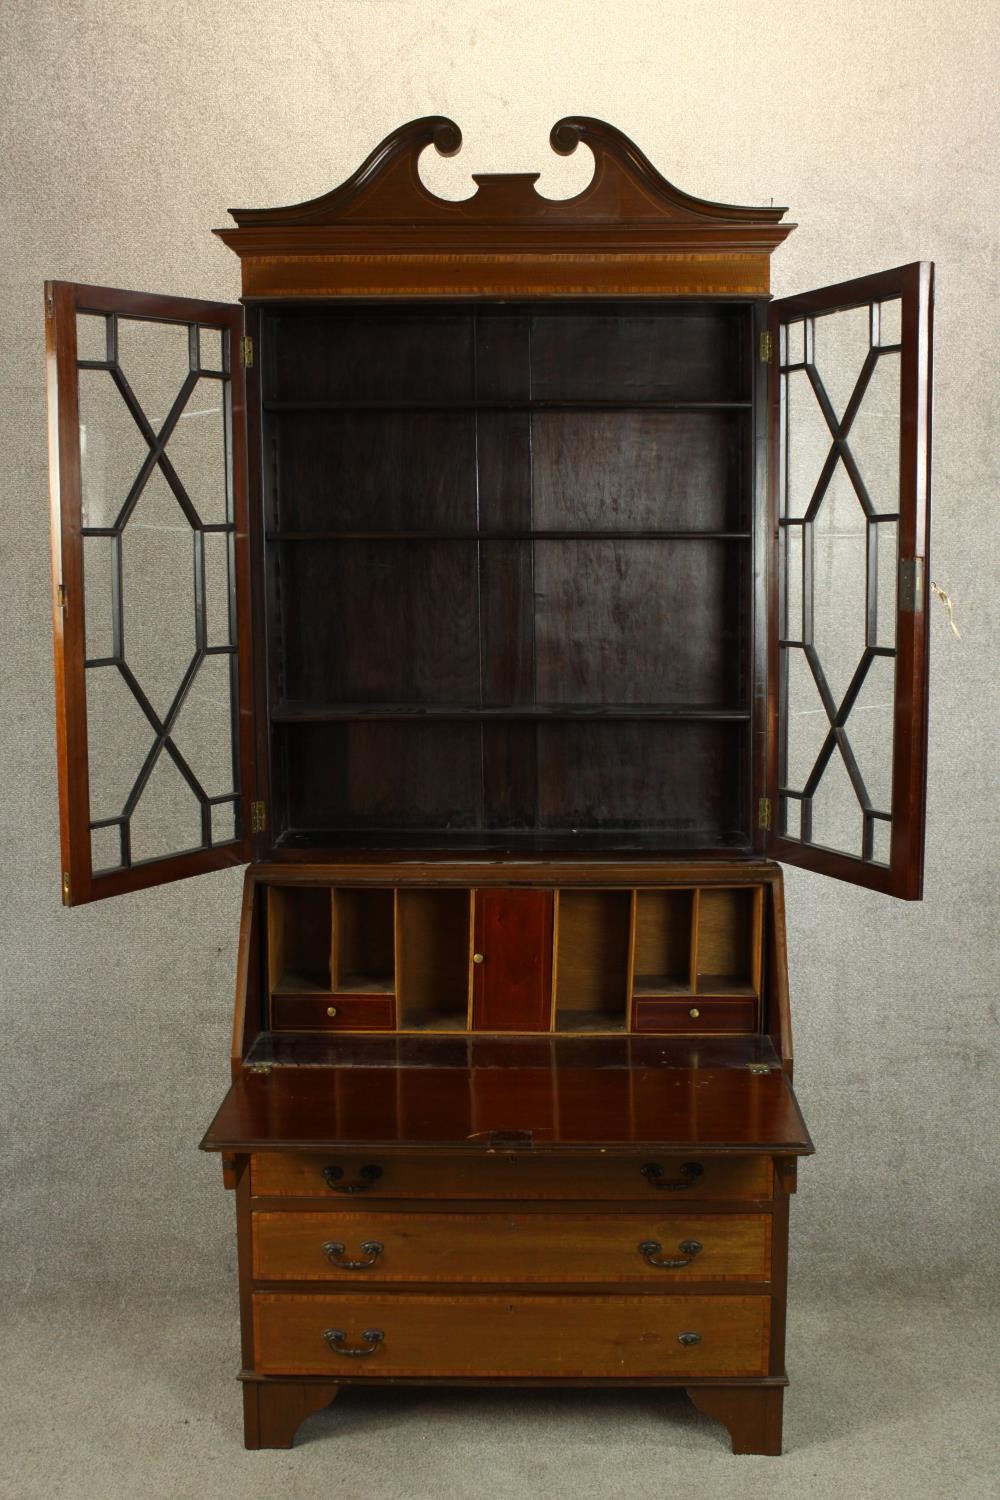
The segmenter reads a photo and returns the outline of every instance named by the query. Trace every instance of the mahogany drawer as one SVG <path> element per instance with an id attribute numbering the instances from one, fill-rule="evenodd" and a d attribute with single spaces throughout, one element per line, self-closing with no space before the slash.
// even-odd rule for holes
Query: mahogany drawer
<path id="1" fill-rule="evenodd" d="M 639 1281 L 667 1285 L 688 1280 L 765 1281 L 770 1273 L 771 1218 L 769 1214 L 553 1214 L 545 1212 L 409 1213 L 385 1210 L 362 1212 L 258 1212 L 253 1215 L 253 1274 L 257 1280 L 315 1280 L 435 1283 L 500 1282 L 517 1284 Z"/>
<path id="2" fill-rule="evenodd" d="M 392 995 L 365 996 L 349 995 L 330 995 L 317 997 L 288 995 L 272 995 L 272 1024 L 275 1029 L 310 1030 L 392 1030 L 395 1024 L 395 1001 Z"/>
<path id="3" fill-rule="evenodd" d="M 258 1292 L 253 1297 L 255 1365 L 257 1373 L 377 1377 L 553 1377 L 760 1376 L 767 1372 L 771 1299 L 766 1296 L 534 1295 L 387 1293 L 332 1295 Z"/>
<path id="4" fill-rule="evenodd" d="M 633 1026 L 637 1032 L 752 1032 L 756 1025 L 757 1000 L 751 996 L 718 998 L 686 997 L 681 999 L 639 998 L 634 1001 Z"/>
<path id="5" fill-rule="evenodd" d="M 772 1173 L 768 1156 L 662 1156 L 653 1151 L 640 1155 L 541 1155 L 528 1152 L 468 1154 L 339 1152 L 334 1148 L 328 1153 L 257 1153 L 251 1157 L 251 1185 L 254 1196 L 313 1196 L 351 1204 L 363 1194 L 365 1199 L 582 1200 L 677 1202 L 766 1199 L 771 1195 Z"/>

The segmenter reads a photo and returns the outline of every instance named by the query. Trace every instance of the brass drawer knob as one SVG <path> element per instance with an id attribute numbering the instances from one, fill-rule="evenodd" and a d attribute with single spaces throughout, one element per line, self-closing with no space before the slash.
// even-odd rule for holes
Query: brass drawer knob
<path id="1" fill-rule="evenodd" d="M 639 1252 L 649 1266 L 659 1269 L 680 1269 L 689 1266 L 703 1248 L 702 1243 L 692 1239 L 687 1239 L 679 1243 L 678 1249 L 681 1253 L 681 1258 L 662 1258 L 662 1244 L 654 1240 L 642 1241 L 637 1247 Z"/>
<path id="2" fill-rule="evenodd" d="M 689 1331 L 685 1331 L 678 1334 L 677 1338 L 679 1343 L 686 1346 L 693 1346 L 699 1344 L 701 1340 L 701 1336 L 697 1332 Z"/>
<path id="3" fill-rule="evenodd" d="M 693 1019 L 698 1019 L 701 1013 L 699 1008 L 693 1007 L 689 1009 L 688 1015 Z"/>
<path id="4" fill-rule="evenodd" d="M 365 1259 L 344 1259 L 345 1243 L 329 1241 L 322 1244 L 322 1251 L 332 1266 L 345 1270 L 360 1270 L 370 1268 L 376 1264 L 384 1248 L 383 1243 L 373 1240 L 362 1242 L 360 1249 Z"/>
<path id="5" fill-rule="evenodd" d="M 336 1017 L 337 1013 L 337 1007 L 332 1005 L 327 1007 L 326 1014 L 331 1019 Z"/>
<path id="6" fill-rule="evenodd" d="M 476 951 L 473 955 L 473 963 L 480 966 L 484 961 L 484 954 Z"/>
<path id="7" fill-rule="evenodd" d="M 346 1344 L 347 1333 L 343 1330 L 328 1329 L 323 1332 L 323 1337 L 331 1351 L 339 1355 L 349 1357 L 363 1357 L 372 1355 L 384 1338 L 384 1331 L 376 1329 L 364 1330 L 361 1335 L 364 1345 L 350 1346 Z"/>

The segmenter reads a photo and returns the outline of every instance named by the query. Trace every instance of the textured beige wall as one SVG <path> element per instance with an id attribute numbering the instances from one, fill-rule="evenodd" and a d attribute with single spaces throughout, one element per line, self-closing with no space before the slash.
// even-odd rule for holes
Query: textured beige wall
<path id="1" fill-rule="evenodd" d="M 957 643 L 934 607 L 927 896 L 911 907 L 792 871 L 788 879 L 799 1090 L 820 1151 L 803 1169 L 794 1240 L 798 1287 L 849 1290 L 856 1270 L 903 1291 L 974 1288 L 988 1268 L 982 1209 L 995 1130 L 989 1099 L 997 987 L 995 819 L 997 593 L 988 580 L 996 549 L 996 357 L 995 132 L 989 133 L 998 63 L 996 10 L 987 3 L 701 3 L 415 0 L 61 3 L 7 0 L 0 14 L 3 163 L 0 483 L 3 487 L 2 1015 L 5 1045 L 0 1103 L 4 1283 L 18 1296 L 49 1288 L 155 1292 L 200 1285 L 231 1295 L 230 1203 L 195 1143 L 224 1088 L 240 876 L 226 873 L 68 913 L 60 909 L 49 629 L 46 461 L 41 280 L 45 276 L 231 300 L 238 294 L 238 262 L 209 234 L 230 204 L 268 205 L 311 197 L 343 179 L 391 127 L 420 113 L 448 113 L 466 134 L 460 157 L 427 165 L 436 189 L 462 197 L 471 170 L 543 170 L 542 190 L 565 195 L 587 180 L 587 162 L 550 155 L 546 132 L 563 113 L 592 113 L 624 128 L 678 186 L 714 200 L 788 203 L 799 228 L 773 262 L 778 295 L 925 257 L 938 264 L 933 573 L 954 594 L 964 639 Z"/>

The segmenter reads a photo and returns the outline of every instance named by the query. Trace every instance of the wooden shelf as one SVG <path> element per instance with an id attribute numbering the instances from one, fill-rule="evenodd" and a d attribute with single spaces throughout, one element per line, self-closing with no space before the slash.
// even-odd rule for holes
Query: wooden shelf
<path id="1" fill-rule="evenodd" d="M 692 991 L 689 984 L 679 981 L 672 975 L 636 975 L 633 984 L 633 994 L 638 997 L 659 997 L 680 998 L 692 996 Z"/>
<path id="2" fill-rule="evenodd" d="M 746 530 L 726 529 L 602 529 L 481 531 L 459 530 L 331 530 L 327 529 L 299 530 L 278 528 L 266 532 L 266 541 L 274 543 L 296 543 L 372 541 L 450 541 L 470 543 L 632 541 L 751 541 L 752 533 Z"/>
<path id="3" fill-rule="evenodd" d="M 337 988 L 333 993 L 343 995 L 363 995 L 368 994 L 381 995 L 394 993 L 394 982 L 391 976 L 384 979 L 374 978 L 362 975 L 342 974 L 338 978 Z"/>
<path id="4" fill-rule="evenodd" d="M 755 985 L 748 980 L 737 976 L 708 974 L 698 974 L 695 993 L 698 998 L 709 997 L 753 997 L 757 993 Z"/>
<path id="5" fill-rule="evenodd" d="M 627 1029 L 623 1011 L 570 1011 L 560 1010 L 557 1014 L 557 1031 L 562 1034 L 613 1034 L 622 1033 Z"/>
<path id="6" fill-rule="evenodd" d="M 742 709 L 716 706 L 645 704 L 519 704 L 489 706 L 466 704 L 317 704 L 277 703 L 270 710 L 271 721 L 276 723 L 301 724 L 366 720 L 437 720 L 460 719 L 493 720 L 687 720 L 717 722 L 750 722 L 750 712 Z"/>
<path id="7" fill-rule="evenodd" d="M 720 831 L 716 828 L 695 830 L 606 828 L 582 831 L 574 828 L 495 829 L 425 828 L 314 828 L 293 827 L 283 831 L 272 846 L 277 850 L 314 851 L 318 854 L 331 851 L 391 850 L 412 853 L 445 849 L 467 853 L 515 851 L 526 853 L 613 853 L 684 854 L 690 857 L 718 858 L 721 852 L 749 852 L 752 839 L 742 830 Z"/>
<path id="8" fill-rule="evenodd" d="M 265 399 L 261 402 L 262 410 L 269 413 L 344 412 L 371 413 L 386 412 L 539 412 L 660 411 L 668 412 L 729 411 L 748 411 L 753 408 L 751 400 L 702 401 L 696 400 L 644 400 L 640 399 L 588 401 L 582 400 L 558 401 L 553 400 L 513 401 L 438 401 L 430 402 L 396 401 L 351 402 L 332 400 L 287 400 Z"/>
<path id="9" fill-rule="evenodd" d="M 400 1028 L 401 1032 L 446 1033 L 464 1033 L 468 1031 L 466 1011 L 457 1012 L 429 1010 L 409 1010 L 405 1015 L 404 1023 Z"/>
<path id="10" fill-rule="evenodd" d="M 330 978 L 328 973 L 322 975 L 301 973 L 285 970 L 271 985 L 272 994 L 279 996 L 304 996 L 320 998 L 332 997 L 333 993 L 330 986 Z"/>

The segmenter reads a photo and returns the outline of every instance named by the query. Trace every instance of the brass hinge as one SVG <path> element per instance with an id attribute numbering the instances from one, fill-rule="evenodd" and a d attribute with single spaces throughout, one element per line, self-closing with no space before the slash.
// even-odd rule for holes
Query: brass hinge
<path id="1" fill-rule="evenodd" d="M 774 351 L 773 344 L 773 338 L 770 331 L 765 330 L 760 333 L 759 350 L 759 357 L 761 362 L 768 363 L 772 360 Z"/>
<path id="2" fill-rule="evenodd" d="M 772 827 L 772 806 L 770 798 L 760 798 L 758 806 L 758 828 L 765 830 L 770 831 Z"/>
<path id="3" fill-rule="evenodd" d="M 249 368 L 253 366 L 254 360 L 253 338 L 249 336 L 243 336 L 240 340 L 240 357 L 241 365 L 245 368 Z"/>
<path id="4" fill-rule="evenodd" d="M 48 291 L 46 294 L 46 316 L 51 319 L 54 315 L 54 300 L 52 292 Z"/>
<path id="5" fill-rule="evenodd" d="M 62 879 L 62 900 L 63 904 L 68 906 L 70 903 L 71 888 L 70 883 L 70 876 L 69 872 L 63 872 Z"/>
<path id="6" fill-rule="evenodd" d="M 266 811 L 264 801 L 258 800 L 251 803 L 251 833 L 256 834 L 264 832 L 266 827 Z"/>
<path id="7" fill-rule="evenodd" d="M 900 610 L 916 614 L 922 613 L 924 606 L 924 559 L 920 557 L 913 558 L 901 558 L 899 562 L 899 574 L 898 593 Z"/>
<path id="8" fill-rule="evenodd" d="M 61 611 L 65 611 L 67 607 L 67 591 L 64 583 L 59 583 L 57 587 L 57 603 L 58 607 Z"/>

